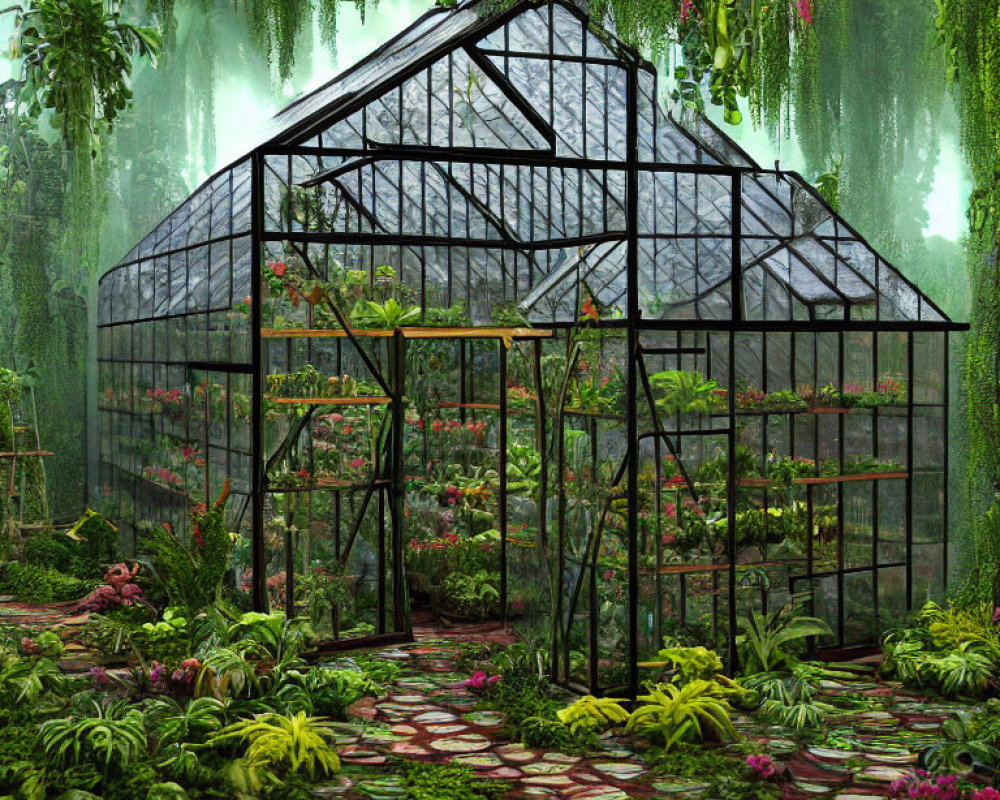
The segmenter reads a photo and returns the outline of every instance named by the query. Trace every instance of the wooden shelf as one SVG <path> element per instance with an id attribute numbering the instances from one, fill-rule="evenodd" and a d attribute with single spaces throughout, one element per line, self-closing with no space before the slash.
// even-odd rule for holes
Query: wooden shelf
<path id="1" fill-rule="evenodd" d="M 654 570 L 643 570 L 648 573 L 657 573 L 662 575 L 679 574 L 706 573 L 726 571 L 730 568 L 729 562 L 715 563 L 708 563 L 668 564 Z M 737 570 L 744 570 L 756 568 L 763 568 L 779 565 L 786 562 L 776 561 L 741 564 L 735 564 Z"/>
<path id="2" fill-rule="evenodd" d="M 498 339 L 504 341 L 508 348 L 514 339 L 532 339 L 551 338 L 554 332 L 550 329 L 521 327 L 452 327 L 406 326 L 398 329 L 403 337 L 409 339 Z M 347 338 L 348 332 L 342 329 L 282 329 L 262 328 L 260 334 L 262 338 Z M 392 338 L 395 334 L 395 329 L 351 329 L 351 335 L 360 338 Z"/>
<path id="3" fill-rule="evenodd" d="M 0 452 L 0 458 L 36 457 L 50 457 L 56 455 L 52 452 L 48 451 L 19 451 L 15 452 Z"/>
<path id="4" fill-rule="evenodd" d="M 265 493 L 276 494 L 299 492 L 322 491 L 341 491 L 364 490 L 371 486 L 378 488 L 391 485 L 391 479 L 378 479 L 366 481 L 352 481 L 329 477 L 319 477 L 312 484 L 286 487 L 268 486 Z"/>
<path id="5" fill-rule="evenodd" d="M 287 405 L 342 405 L 346 406 L 381 405 L 392 403 L 392 398 L 387 396 L 349 397 L 330 397 L 296 398 L 275 397 L 270 395 L 265 395 L 265 399 L 276 404 Z"/>
<path id="6" fill-rule="evenodd" d="M 909 478 L 909 474 L 904 472 L 876 472 L 872 473 L 861 473 L 826 477 L 804 478 L 795 479 L 795 484 L 808 485 L 815 485 L 820 484 L 893 479 L 904 479 Z"/>
<path id="7" fill-rule="evenodd" d="M 792 485 L 814 485 L 861 481 L 892 479 L 901 479 L 910 478 L 909 473 L 901 472 L 873 472 L 869 473 L 857 473 L 835 476 L 825 476 L 798 478 L 793 479 Z M 737 486 L 746 487 L 768 488 L 772 487 L 784 489 L 789 487 L 766 478 L 740 478 Z"/>
<path id="8" fill-rule="evenodd" d="M 499 411 L 501 408 L 500 404 L 494 403 L 471 403 L 449 402 L 440 402 L 437 407 L 440 409 L 461 409 L 488 410 Z"/>

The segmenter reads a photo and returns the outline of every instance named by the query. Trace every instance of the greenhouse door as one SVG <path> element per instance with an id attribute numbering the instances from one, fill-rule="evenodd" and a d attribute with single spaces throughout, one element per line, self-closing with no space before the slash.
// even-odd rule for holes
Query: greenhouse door
<path id="1" fill-rule="evenodd" d="M 544 412 L 540 413 L 537 388 L 541 361 L 541 341 L 551 335 L 549 331 L 517 328 L 474 328 L 466 329 L 406 329 L 406 407 L 401 466 L 405 483 L 403 534 L 411 623 L 421 626 L 463 626 L 486 623 L 506 624 L 509 619 L 527 616 L 547 604 L 547 573 L 536 542 L 545 525 L 539 510 L 544 504 L 543 470 Z"/>

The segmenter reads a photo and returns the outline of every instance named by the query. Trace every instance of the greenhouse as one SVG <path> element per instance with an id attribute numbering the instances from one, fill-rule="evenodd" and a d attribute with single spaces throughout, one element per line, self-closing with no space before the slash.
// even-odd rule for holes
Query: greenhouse
<path id="1" fill-rule="evenodd" d="M 873 643 L 878 612 L 902 613 L 944 587 L 948 555 L 949 333 L 962 330 L 833 211 L 812 185 L 795 173 L 762 167 L 705 118 L 682 125 L 663 110 L 656 69 L 629 47 L 591 25 L 576 5 L 554 0 L 494 8 L 474 2 L 432 10 L 351 69 L 284 109 L 250 152 L 205 182 L 101 279 L 99 296 L 100 482 L 126 545 L 139 552 L 151 528 L 165 522 L 190 537 L 190 504 L 209 504 L 230 484 L 227 523 L 239 535 L 233 571 L 254 609 L 313 615 L 322 636 L 345 647 L 411 639 L 414 619 L 430 613 L 454 620 L 551 618 L 552 678 L 567 687 L 636 696 L 645 664 L 681 626 L 698 626 L 732 672 L 737 668 L 737 618 L 809 592 L 808 606 L 833 632 L 811 644 L 818 651 Z"/>

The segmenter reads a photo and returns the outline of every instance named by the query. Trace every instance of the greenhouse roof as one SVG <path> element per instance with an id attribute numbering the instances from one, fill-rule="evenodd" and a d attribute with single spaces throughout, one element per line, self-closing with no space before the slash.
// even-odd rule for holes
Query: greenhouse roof
<path id="1" fill-rule="evenodd" d="M 394 241 L 401 261 L 420 262 L 423 275 L 452 284 L 451 269 L 426 265 L 426 246 L 477 249 L 480 263 L 469 269 L 468 294 L 475 279 L 487 283 L 491 272 L 525 271 L 529 278 L 513 281 L 515 299 L 539 321 L 575 317 L 580 282 L 606 306 L 620 305 L 627 294 L 629 236 L 635 237 L 643 318 L 840 320 L 950 323 L 941 310 L 881 257 L 798 174 L 762 168 L 703 116 L 682 126 L 658 103 L 655 68 L 608 33 L 593 30 L 580 10 L 564 0 L 525 0 L 505 9 L 485 0 L 467 0 L 452 9 L 434 8 L 362 61 L 278 113 L 253 148 L 265 157 L 265 182 L 320 189 L 357 211 L 354 219 L 341 210 L 344 231 L 375 244 Z M 150 286 L 148 299 L 112 312 L 116 320 L 147 318 L 182 310 L 220 310 L 249 283 L 249 246 L 230 256 L 237 287 L 225 298 L 210 285 L 210 243 L 251 233 L 251 161 L 249 153 L 205 183 L 124 258 L 116 281 Z M 293 233 L 265 187 L 264 238 Z M 637 171 L 636 230 L 630 229 L 627 182 L 630 170 Z M 184 281 L 170 277 L 178 253 L 185 253 Z M 734 287 L 734 247 L 739 247 L 739 287 Z M 635 75 L 635 101 L 628 96 L 629 75 Z"/>

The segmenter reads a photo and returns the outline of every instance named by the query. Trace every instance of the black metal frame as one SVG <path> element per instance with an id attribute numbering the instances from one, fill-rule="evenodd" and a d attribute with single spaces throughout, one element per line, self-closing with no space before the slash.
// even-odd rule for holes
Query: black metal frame
<path id="1" fill-rule="evenodd" d="M 279 114 L 277 135 L 210 179 L 101 281 L 101 379 L 114 394 L 111 375 L 128 368 L 130 395 L 139 370 L 214 371 L 227 375 L 226 442 L 214 445 L 205 420 L 206 460 L 212 448 L 249 461 L 246 478 L 237 484 L 234 523 L 250 531 L 253 606 L 268 603 L 263 525 L 267 488 L 264 425 L 263 269 L 268 251 L 291 250 L 309 265 L 316 248 L 370 274 L 378 259 L 392 260 L 425 309 L 437 297 L 466 300 L 481 322 L 491 296 L 518 301 L 536 324 L 555 332 L 562 348 L 578 330 L 581 291 L 625 314 L 601 320 L 598 328 L 625 337 L 625 456 L 608 496 L 624 489 L 627 497 L 627 687 L 634 697 L 641 680 L 639 486 L 643 442 L 652 439 L 657 476 L 664 446 L 677 460 L 687 441 L 723 436 L 728 453 L 725 615 L 719 611 L 720 573 L 712 570 L 714 628 L 725 616 L 727 663 L 736 665 L 738 476 L 735 455 L 742 416 L 732 399 L 744 365 L 741 336 L 759 334 L 765 389 L 773 336 L 789 335 L 789 376 L 795 381 L 796 339 L 836 336 L 840 384 L 844 380 L 844 335 L 869 331 L 873 345 L 873 381 L 878 378 L 879 336 L 902 332 L 907 340 L 905 559 L 907 605 L 913 601 L 913 495 L 914 335 L 940 333 L 946 365 L 948 333 L 968 327 L 952 322 L 827 206 L 814 188 L 796 174 L 761 168 L 708 121 L 697 121 L 697 133 L 679 125 L 656 106 L 655 70 L 634 51 L 592 27 L 583 12 L 566 0 L 524 0 L 496 14 L 472 0 L 451 11 L 436 9 L 339 78 Z M 392 633 L 407 634 L 410 625 L 402 569 L 405 490 L 402 472 L 407 335 L 397 329 L 382 360 L 369 357 L 339 309 L 333 309 L 347 335 L 336 348 L 352 349 L 392 399 L 384 444 L 343 550 L 340 497 L 335 498 L 337 550 L 346 562 L 363 514 L 374 502 L 381 532 L 388 512 L 389 532 L 379 536 L 377 633 L 386 634 L 387 592 L 392 595 Z M 691 359 L 712 374 L 714 342 L 724 341 L 725 371 L 716 375 L 731 393 L 725 429 L 709 424 L 663 428 L 652 405 L 646 362 Z M 103 453 L 112 494 L 139 497 L 168 491 L 123 467 L 107 433 L 127 422 L 126 439 L 151 438 L 156 427 L 129 396 L 127 406 L 102 409 Z M 552 678 L 569 685 L 569 640 L 574 620 L 564 618 L 568 581 L 562 492 L 555 517 L 555 578 Z M 581 558 L 569 612 L 574 615 L 586 572 L 590 691 L 602 691 L 598 667 L 596 567 L 601 530 Z M 836 579 L 838 644 L 845 637 L 844 578 L 860 570 L 845 565 L 843 486 L 837 486 L 839 535 L 836 571 L 814 571 L 811 536 L 804 575 L 789 575 L 789 588 L 828 577 Z M 563 413 L 539 393 L 536 434 L 546 477 L 551 462 L 564 474 Z M 506 532 L 507 350 L 498 351 L 500 484 L 499 525 Z M 286 201 L 296 192 L 314 192 L 330 216 L 320 228 L 302 229 Z M 229 336 L 226 358 L 202 352 L 189 328 L 203 318 L 207 343 L 213 325 Z M 873 482 L 872 594 L 878 609 L 879 572 L 899 565 L 879 563 L 878 483 Z M 245 430 L 235 431 L 231 383 L 250 379 L 250 418 Z M 540 486 L 538 543 L 550 551 L 548 478 Z M 244 290 L 251 297 L 249 327 L 238 331 L 230 320 Z M 507 622 L 507 535 L 500 543 L 502 619 Z M 657 571 L 654 633 L 662 632 L 664 577 Z M 878 410 L 872 412 L 871 451 L 886 447 Z M 535 384 L 541 386 L 542 342 L 536 338 L 532 356 Z M 947 483 L 944 479 L 942 562 L 947 564 Z M 652 432 L 639 429 L 645 403 L 656 424 Z M 460 356 L 462 404 L 466 403 L 466 349 Z M 168 338 L 184 328 L 184 350 L 176 354 Z M 844 460 L 845 418 L 838 420 L 839 462 Z M 940 407 L 946 427 L 949 396 L 946 372 Z M 685 572 L 680 578 L 683 617 L 690 592 Z M 291 612 L 295 565 L 286 559 Z M 761 442 L 767 445 L 769 415 L 761 416 Z M 144 300 L 143 276 L 152 283 L 151 300 Z M 806 491 L 811 529 L 814 489 Z M 818 418 L 811 443 L 818 457 Z M 509 147 L 515 133 L 527 146 Z M 655 344 L 673 333 L 673 345 Z M 705 345 L 684 346 L 685 336 Z"/>

